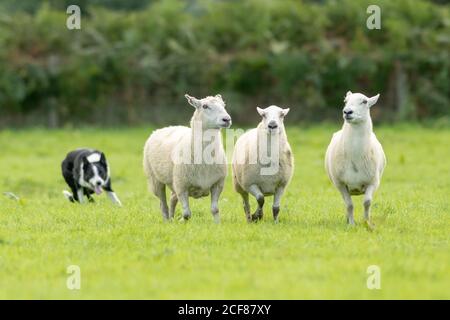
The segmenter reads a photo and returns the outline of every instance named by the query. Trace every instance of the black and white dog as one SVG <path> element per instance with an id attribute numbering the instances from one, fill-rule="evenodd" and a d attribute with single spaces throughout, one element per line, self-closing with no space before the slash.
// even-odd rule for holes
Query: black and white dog
<path id="1" fill-rule="evenodd" d="M 87 196 L 88 200 L 92 202 L 95 200 L 90 196 L 94 193 L 101 194 L 103 190 L 105 191 L 113 203 L 121 206 L 121 202 L 111 187 L 110 170 L 104 153 L 93 149 L 78 149 L 68 153 L 61 166 L 62 168 L 62 174 L 65 180 L 71 189 L 72 193 L 64 189 L 63 194 L 69 201 L 73 202 L 77 201 L 83 204 L 84 200 L 84 196 Z"/>

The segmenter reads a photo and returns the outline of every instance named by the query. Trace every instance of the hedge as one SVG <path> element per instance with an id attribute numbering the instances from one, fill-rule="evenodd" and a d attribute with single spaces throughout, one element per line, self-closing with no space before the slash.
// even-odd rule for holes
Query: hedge
<path id="1" fill-rule="evenodd" d="M 430 119 L 449 115 L 449 65 L 450 23 L 449 6 L 420 0 L 376 1 L 350 0 L 313 2 L 292 0 L 206 1 L 168 1 L 151 1 L 147 7 L 136 10 L 118 10 L 92 5 L 86 11 L 82 5 L 81 30 L 67 30 L 65 10 L 44 3 L 34 13 L 21 10 L 0 12 L 0 126 L 44 124 L 54 126 L 88 123 L 104 125 L 150 122 L 161 123 L 186 121 L 190 111 L 182 96 L 187 92 L 198 97 L 221 92 L 236 123 L 254 122 L 255 107 L 276 104 L 291 108 L 290 121 L 318 121 L 336 118 L 343 104 L 343 96 L 347 90 L 381 95 L 378 106 L 373 112 L 376 120 L 385 121 Z M 367 6 L 377 4 L 381 9 L 381 30 L 366 29 Z"/>

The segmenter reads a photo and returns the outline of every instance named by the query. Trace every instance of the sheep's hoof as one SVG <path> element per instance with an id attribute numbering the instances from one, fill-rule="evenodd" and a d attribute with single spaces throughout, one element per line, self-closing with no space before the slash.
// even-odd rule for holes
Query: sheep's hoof
<path id="1" fill-rule="evenodd" d="M 214 216 L 214 223 L 216 224 L 220 224 L 220 218 L 217 214 L 217 216 Z"/>
<path id="2" fill-rule="evenodd" d="M 164 217 L 163 220 L 164 223 L 169 223 L 173 222 L 174 219 L 169 217 Z"/>
<path id="3" fill-rule="evenodd" d="M 184 214 L 180 220 L 183 222 L 186 222 L 190 220 L 191 216 L 189 213 L 189 215 L 186 214 L 185 216 Z"/>
<path id="4" fill-rule="evenodd" d="M 274 221 L 276 223 L 278 223 L 278 219 L 280 208 L 278 207 L 274 207 L 272 208 Z"/>
<path id="5" fill-rule="evenodd" d="M 253 222 L 256 222 L 262 219 L 262 214 L 261 214 L 257 212 L 258 213 L 253 214 L 251 217 Z"/>
<path id="6" fill-rule="evenodd" d="M 347 224 L 350 226 L 355 226 L 355 221 L 352 219 L 347 219 Z"/>
<path id="7" fill-rule="evenodd" d="M 375 230 L 375 224 L 374 224 L 369 220 L 365 220 L 365 225 L 368 230 L 371 231 Z"/>

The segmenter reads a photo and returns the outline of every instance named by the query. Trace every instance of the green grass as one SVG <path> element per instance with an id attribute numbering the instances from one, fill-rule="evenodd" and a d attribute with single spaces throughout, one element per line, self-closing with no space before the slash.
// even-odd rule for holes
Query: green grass
<path id="1" fill-rule="evenodd" d="M 194 217 L 186 224 L 180 222 L 162 223 L 158 201 L 148 193 L 142 166 L 142 147 L 152 129 L 27 130 L 0 132 L 0 192 L 10 191 L 22 197 L 19 202 L 0 196 L 0 298 L 83 299 L 93 298 L 208 299 L 220 298 L 277 299 L 344 298 L 367 299 L 402 298 L 450 298 L 450 260 L 449 239 L 450 225 L 449 194 L 450 129 L 428 129 L 413 125 L 399 125 L 392 127 L 376 127 L 377 134 L 384 147 L 388 162 L 381 186 L 375 197 L 372 213 L 376 228 L 371 232 L 362 223 L 362 198 L 355 198 L 357 227 L 348 227 L 345 222 L 344 205 L 337 191 L 328 180 L 323 167 L 324 153 L 332 133 L 338 129 L 337 125 L 323 125 L 306 128 L 290 128 L 288 135 L 295 154 L 296 169 L 293 180 L 283 198 L 279 225 L 273 223 L 270 211 L 271 198 L 267 203 L 264 220 L 257 224 L 246 224 L 239 196 L 232 190 L 231 179 L 227 181 L 220 203 L 222 221 L 220 225 L 214 225 L 209 209 L 209 198 L 190 201 Z M 104 195 L 96 197 L 96 204 L 74 205 L 62 198 L 61 190 L 66 188 L 60 173 L 60 163 L 67 151 L 80 146 L 91 146 L 104 150 L 112 167 L 113 184 L 124 205 L 123 209 L 114 207 Z M 66 267 L 73 264 L 81 267 L 81 290 L 68 291 Z M 374 264 L 381 267 L 381 290 L 367 290 L 367 267 Z"/>

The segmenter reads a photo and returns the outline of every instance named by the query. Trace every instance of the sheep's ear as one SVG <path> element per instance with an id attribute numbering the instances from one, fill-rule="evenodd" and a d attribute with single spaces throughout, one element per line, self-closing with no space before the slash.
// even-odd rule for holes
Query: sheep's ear
<path id="1" fill-rule="evenodd" d="M 284 108 L 286 109 L 282 109 L 282 110 L 281 113 L 282 111 L 282 116 L 285 117 L 288 113 L 290 110 L 290 108 Z"/>
<path id="2" fill-rule="evenodd" d="M 201 102 L 197 98 L 190 96 L 187 94 L 185 94 L 185 98 L 186 98 L 189 104 L 196 108 L 202 107 L 201 106 Z"/>
<path id="3" fill-rule="evenodd" d="M 346 95 L 344 99 L 344 102 L 347 102 L 348 97 L 353 93 L 351 91 L 347 91 Z"/>
<path id="4" fill-rule="evenodd" d="M 265 112 L 264 109 L 257 107 L 257 110 L 261 117 L 264 117 L 265 116 Z"/>
<path id="5" fill-rule="evenodd" d="M 378 94 L 368 99 L 368 107 L 370 107 L 374 105 L 377 101 L 380 95 L 381 94 Z"/>

